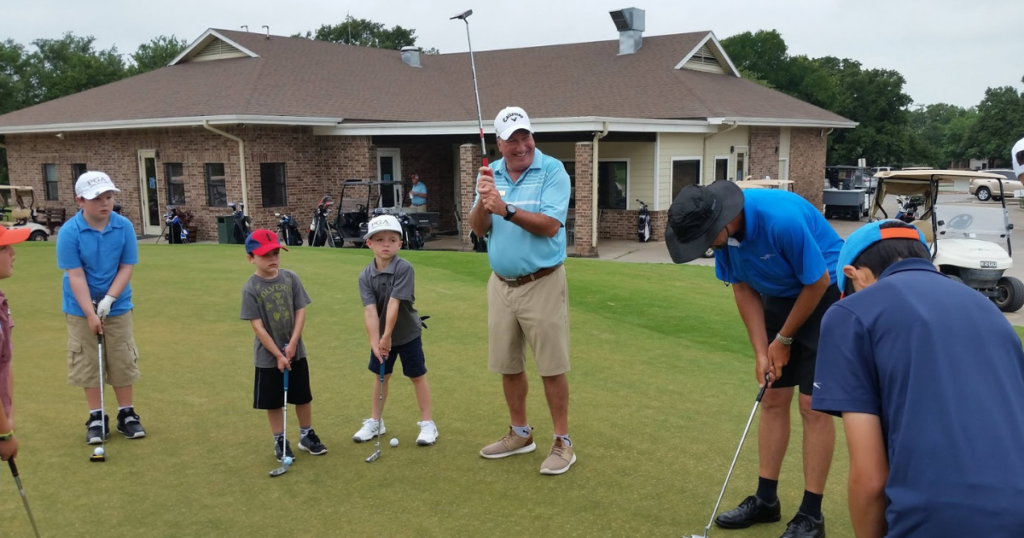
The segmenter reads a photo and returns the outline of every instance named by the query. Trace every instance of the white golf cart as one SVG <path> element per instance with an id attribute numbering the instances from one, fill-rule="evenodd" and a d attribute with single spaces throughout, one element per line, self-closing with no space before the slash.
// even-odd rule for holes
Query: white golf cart
<path id="1" fill-rule="evenodd" d="M 982 172 L 928 169 L 881 172 L 876 175 L 878 182 L 870 217 L 872 221 L 888 217 L 881 204 L 887 195 L 921 196 L 925 199 L 922 216 L 912 224 L 922 231 L 930 246 L 933 262 L 941 272 L 989 297 L 1003 312 L 1014 312 L 1024 306 L 1024 283 L 1012 276 L 1004 276 L 1004 272 L 1012 267 L 1010 235 L 1013 227 L 1010 223 L 1003 196 L 1001 207 L 966 204 L 937 204 L 940 185 L 951 185 L 956 178 L 973 177 L 990 177 L 999 180 L 1002 176 Z M 1007 245 L 1005 251 L 1000 244 L 1004 239 Z"/>
<path id="2" fill-rule="evenodd" d="M 37 241 L 47 241 L 49 237 L 49 230 L 43 225 L 36 222 L 37 212 L 34 206 L 34 191 L 33 187 L 20 186 L 0 185 L 0 224 L 10 229 L 27 228 L 33 229 L 28 240 Z"/>

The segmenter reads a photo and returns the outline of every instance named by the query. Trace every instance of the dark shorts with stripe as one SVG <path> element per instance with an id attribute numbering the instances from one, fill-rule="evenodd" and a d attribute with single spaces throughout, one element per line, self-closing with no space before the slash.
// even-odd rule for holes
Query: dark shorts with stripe
<path id="1" fill-rule="evenodd" d="M 396 360 L 401 359 L 403 375 L 409 378 L 416 378 L 426 374 L 425 358 L 422 347 L 422 337 L 417 338 L 405 344 L 393 346 L 385 363 L 385 375 L 392 374 Z M 381 364 L 371 350 L 368 368 L 372 373 L 379 374 Z"/>
<path id="2" fill-rule="evenodd" d="M 276 368 L 260 368 L 256 367 L 255 372 L 253 409 L 279 409 L 284 407 L 284 398 L 283 373 Z M 308 362 L 305 358 L 292 360 L 289 376 L 288 403 L 292 405 L 302 405 L 312 402 Z"/>
<path id="3" fill-rule="evenodd" d="M 837 285 L 831 284 L 816 308 L 798 331 L 791 346 L 789 363 L 783 368 L 781 377 L 772 383 L 772 388 L 782 388 L 798 386 L 801 394 L 812 395 L 817 351 L 818 351 L 821 320 L 828 308 L 841 297 Z M 769 344 L 771 344 L 784 325 L 797 299 L 762 296 L 765 321 Z"/>

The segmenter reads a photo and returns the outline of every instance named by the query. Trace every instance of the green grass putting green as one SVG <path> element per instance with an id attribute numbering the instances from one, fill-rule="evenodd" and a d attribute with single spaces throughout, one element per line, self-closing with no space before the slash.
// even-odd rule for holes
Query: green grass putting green
<path id="1" fill-rule="evenodd" d="M 19 245 L 14 278 L 1 282 L 16 321 L 14 366 L 21 476 L 43 536 L 500 536 L 676 536 L 703 532 L 757 393 L 749 344 L 729 291 L 707 267 L 630 264 L 568 259 L 571 311 L 570 430 L 579 458 L 568 474 L 551 478 L 537 472 L 550 447 L 551 422 L 533 362 L 528 363 L 531 386 L 528 408 L 539 447 L 535 453 L 492 461 L 479 458 L 478 449 L 505 434 L 508 422 L 499 376 L 487 371 L 486 254 L 442 252 L 403 252 L 417 270 L 416 307 L 431 318 L 423 337 L 439 439 L 436 447 L 415 447 L 418 415 L 411 383 L 396 374 L 384 416 L 387 428 L 378 462 L 366 464 L 374 444 L 354 444 L 350 438 L 371 411 L 374 375 L 367 370 L 368 349 L 357 285 L 358 272 L 372 259 L 369 250 L 295 248 L 282 255 L 282 266 L 298 272 L 311 297 L 304 337 L 311 365 L 314 425 L 330 452 L 317 458 L 300 451 L 288 474 L 272 479 L 267 473 L 278 466 L 264 412 L 252 409 L 252 330 L 239 318 L 240 289 L 253 270 L 239 245 L 143 245 L 132 282 L 142 378 L 136 386 L 136 406 L 149 437 L 129 442 L 115 432 L 107 445 L 107 463 L 90 463 L 84 435 L 87 408 L 82 391 L 66 384 L 66 329 L 61 307 L 61 271 L 56 268 L 54 243 Z M 799 505 L 803 489 L 799 416 L 794 402 L 792 436 L 779 490 L 784 512 L 783 522 L 740 531 L 712 530 L 712 536 L 776 537 Z M 837 446 L 824 504 L 830 537 L 852 537 L 846 506 L 847 455 L 841 424 L 837 423 Z M 756 418 L 722 505 L 727 510 L 754 491 L 757 471 L 757 423 Z M 0 535 L 27 536 L 32 532 L 7 469 L 0 476 Z M 290 439 L 297 442 L 297 418 L 290 412 Z M 112 390 L 107 391 L 107 412 L 116 412 Z M 393 435 L 403 441 L 397 449 L 385 444 Z"/>

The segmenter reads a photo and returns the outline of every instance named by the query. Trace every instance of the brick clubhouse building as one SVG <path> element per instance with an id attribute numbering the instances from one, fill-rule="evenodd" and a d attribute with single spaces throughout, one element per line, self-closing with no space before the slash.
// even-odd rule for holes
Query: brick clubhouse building
<path id="1" fill-rule="evenodd" d="M 401 180 L 403 185 L 371 193 L 346 190 L 346 200 L 386 207 L 401 206 L 413 172 L 429 187 L 427 210 L 438 213 L 440 229 L 467 235 L 476 173 L 481 157 L 469 53 L 422 55 L 417 49 L 383 50 L 265 34 L 211 29 L 205 32 L 167 67 L 0 116 L 12 184 L 36 187 L 38 207 L 63 207 L 75 211 L 73 181 L 85 170 L 107 171 L 122 190 L 119 200 L 140 235 L 158 235 L 167 204 L 194 211 L 200 240 L 216 239 L 215 215 L 228 214 L 227 202 L 244 202 L 255 226 L 275 228 L 275 212 L 287 213 L 306 223 L 322 195 L 338 197 L 343 180 Z M 565 162 L 573 183 L 569 223 L 576 239 L 570 249 L 582 256 L 596 255 L 601 238 L 635 238 L 637 198 L 649 204 L 656 240 L 662 240 L 667 210 L 676 193 L 686 184 L 765 177 L 794 180 L 794 190 L 820 207 L 828 136 L 833 129 L 856 127 L 855 122 L 742 78 L 711 31 L 642 37 L 644 12 L 631 9 L 612 13 L 620 34 L 618 40 L 474 52 L 489 158 L 498 158 L 492 126 L 494 115 L 506 105 L 521 106 L 531 115 L 538 149 Z"/>

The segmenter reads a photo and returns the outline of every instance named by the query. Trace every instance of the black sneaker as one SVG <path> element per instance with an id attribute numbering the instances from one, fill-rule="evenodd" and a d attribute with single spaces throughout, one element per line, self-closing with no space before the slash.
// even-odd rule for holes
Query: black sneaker
<path id="1" fill-rule="evenodd" d="M 781 521 L 781 505 L 777 498 L 773 504 L 765 503 L 755 496 L 748 496 L 737 508 L 721 514 L 715 519 L 716 524 L 722 528 L 733 529 L 746 528 L 757 523 L 769 523 Z"/>
<path id="2" fill-rule="evenodd" d="M 327 452 L 327 448 L 323 445 L 313 429 L 310 429 L 307 435 L 300 438 L 299 449 L 304 450 L 313 455 L 322 455 Z"/>
<path id="3" fill-rule="evenodd" d="M 139 420 L 139 416 L 134 411 L 133 406 L 119 411 L 117 422 L 117 431 L 121 433 L 128 439 L 136 439 L 145 437 L 146 433 Z"/>
<path id="4" fill-rule="evenodd" d="M 103 414 L 103 423 L 100 422 L 100 412 L 90 413 L 90 416 L 86 423 L 87 431 L 86 440 L 87 444 L 101 444 L 109 434 L 109 415 Z"/>
<path id="5" fill-rule="evenodd" d="M 282 449 L 282 440 L 275 441 L 275 456 L 278 462 L 283 462 Z M 294 454 L 290 446 L 290 442 L 285 442 L 285 453 L 288 457 L 292 457 L 294 461 Z"/>
<path id="6" fill-rule="evenodd" d="M 823 513 L 818 520 L 811 517 L 811 516 L 798 511 L 794 517 L 787 525 L 787 529 L 780 538 L 824 538 L 826 537 Z"/>

